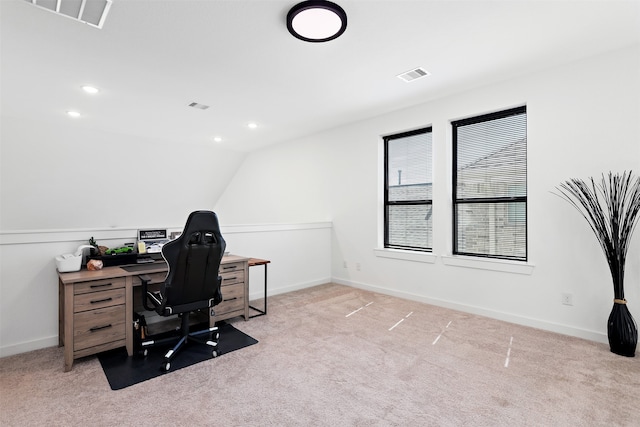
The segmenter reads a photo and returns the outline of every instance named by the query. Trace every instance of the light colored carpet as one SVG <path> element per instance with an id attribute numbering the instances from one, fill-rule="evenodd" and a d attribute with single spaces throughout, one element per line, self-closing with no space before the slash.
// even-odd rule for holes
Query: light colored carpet
<path id="1" fill-rule="evenodd" d="M 640 426 L 640 358 L 626 358 L 612 354 L 606 345 L 569 337 L 331 283 L 269 298 L 269 314 L 246 322 L 238 320 L 233 325 L 259 340 L 259 344 L 117 391 L 111 391 L 96 356 L 78 360 L 72 371 L 64 374 L 62 349 L 50 348 L 1 359 L 0 370 L 0 424 L 4 426 L 165 426 L 169 425 L 212 426 L 494 426 Z"/>

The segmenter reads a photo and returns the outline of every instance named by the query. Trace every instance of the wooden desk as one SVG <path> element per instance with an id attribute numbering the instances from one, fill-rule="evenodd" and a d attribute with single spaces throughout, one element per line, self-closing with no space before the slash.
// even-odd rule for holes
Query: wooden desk
<path id="1" fill-rule="evenodd" d="M 161 283 L 166 276 L 167 266 L 163 260 L 152 264 L 140 264 L 128 266 L 106 267 L 97 271 L 82 270 L 77 272 L 59 273 L 59 345 L 64 347 L 64 371 L 70 371 L 75 359 L 126 345 L 128 356 L 133 355 L 133 315 L 134 307 L 133 288 L 141 284 L 138 275 L 145 274 L 151 277 L 151 283 Z M 215 316 L 210 316 L 210 325 L 213 326 L 217 321 L 239 316 L 249 319 L 248 258 L 234 255 L 224 256 L 220 265 L 219 274 L 223 277 L 222 286 L 223 301 L 214 308 Z"/>

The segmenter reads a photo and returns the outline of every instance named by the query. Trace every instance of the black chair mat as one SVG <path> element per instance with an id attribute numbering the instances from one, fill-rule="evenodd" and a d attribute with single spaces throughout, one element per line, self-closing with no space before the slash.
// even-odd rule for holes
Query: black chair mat
<path id="1" fill-rule="evenodd" d="M 171 368 L 169 372 L 163 373 L 160 368 L 164 359 L 164 353 L 173 346 L 150 348 L 146 357 L 135 355 L 131 357 L 127 355 L 126 349 L 122 347 L 97 354 L 98 358 L 112 390 L 117 390 L 163 375 L 168 375 L 177 370 L 212 358 L 211 348 L 205 345 L 193 344 L 181 349 L 171 363 Z M 219 328 L 218 357 L 242 348 L 258 343 L 258 341 L 229 324 L 223 323 Z"/>

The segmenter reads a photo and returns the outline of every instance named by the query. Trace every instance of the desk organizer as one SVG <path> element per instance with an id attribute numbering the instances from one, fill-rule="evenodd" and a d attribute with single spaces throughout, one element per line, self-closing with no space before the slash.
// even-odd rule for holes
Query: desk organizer
<path id="1" fill-rule="evenodd" d="M 89 249 L 93 247 L 89 245 L 80 245 L 77 249 L 73 254 L 63 254 L 55 257 L 56 265 L 59 272 L 73 272 L 81 270 L 84 249 Z"/>
<path id="2" fill-rule="evenodd" d="M 56 265 L 59 272 L 70 272 L 79 271 L 81 267 L 82 257 L 82 252 L 78 255 L 74 255 L 70 254 L 60 255 L 55 257 Z"/>

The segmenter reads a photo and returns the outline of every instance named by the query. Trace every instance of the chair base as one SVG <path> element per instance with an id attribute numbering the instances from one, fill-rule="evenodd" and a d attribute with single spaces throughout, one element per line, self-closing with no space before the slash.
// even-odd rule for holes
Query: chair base
<path id="1" fill-rule="evenodd" d="M 146 356 L 149 348 L 153 347 L 162 346 L 177 341 L 173 347 L 165 354 L 163 363 L 159 368 L 164 372 L 170 371 L 171 362 L 182 349 L 187 345 L 194 343 L 209 346 L 212 354 L 213 358 L 217 357 L 218 353 L 217 349 L 219 336 L 218 327 L 211 327 L 207 329 L 193 332 L 189 332 L 189 314 L 182 314 L 182 325 L 179 331 L 181 335 L 158 339 L 149 338 L 142 341 L 140 347 L 142 355 Z"/>

